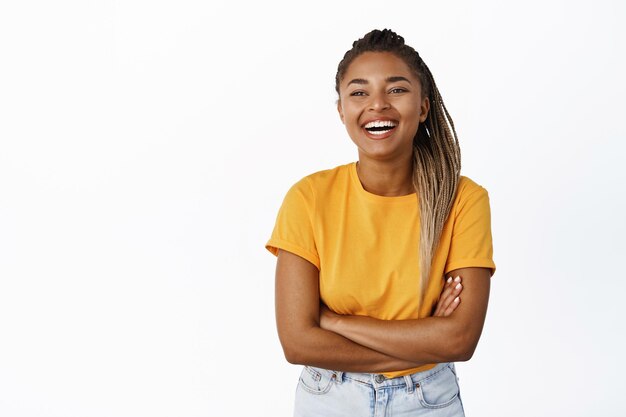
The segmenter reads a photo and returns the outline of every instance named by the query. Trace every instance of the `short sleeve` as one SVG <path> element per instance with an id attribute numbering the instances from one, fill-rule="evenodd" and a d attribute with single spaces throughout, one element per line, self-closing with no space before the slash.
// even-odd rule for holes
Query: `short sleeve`
<path id="1" fill-rule="evenodd" d="M 488 191 L 479 185 L 478 188 L 471 191 L 468 196 L 460 200 L 454 223 L 450 247 L 444 273 L 460 268 L 469 267 L 483 267 L 491 269 L 491 277 L 495 272 L 496 268 L 493 258 L 493 250 L 491 228 L 491 215 Z"/>
<path id="2" fill-rule="evenodd" d="M 315 208 L 315 196 L 312 188 L 305 177 L 289 189 L 279 210 L 274 228 L 271 237 L 264 247 L 277 256 L 279 248 L 293 253 L 307 260 L 320 269 L 320 260 L 315 241 L 313 219 Z"/>

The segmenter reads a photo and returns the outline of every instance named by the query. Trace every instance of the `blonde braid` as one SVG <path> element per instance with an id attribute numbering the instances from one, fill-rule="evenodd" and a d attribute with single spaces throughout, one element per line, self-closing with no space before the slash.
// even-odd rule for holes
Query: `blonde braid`
<path id="1" fill-rule="evenodd" d="M 413 148 L 413 184 L 417 194 L 420 213 L 420 243 L 419 248 L 420 270 L 420 296 L 423 301 L 429 281 L 429 277 L 433 258 L 437 249 L 444 225 L 448 217 L 455 198 L 460 178 L 461 163 L 459 142 L 453 122 L 448 112 L 430 71 L 422 61 L 422 68 L 428 84 L 429 97 L 431 104 L 429 115 L 422 128 L 418 129 Z"/>

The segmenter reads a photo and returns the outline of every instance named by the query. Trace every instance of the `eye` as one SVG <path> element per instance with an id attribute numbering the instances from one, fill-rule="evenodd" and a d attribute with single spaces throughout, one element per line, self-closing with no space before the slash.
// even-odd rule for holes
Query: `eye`
<path id="1" fill-rule="evenodd" d="M 407 92 L 408 90 L 404 89 L 406 88 L 397 87 L 396 88 L 392 88 L 390 91 L 390 93 L 395 94 Z"/>
<path id="2" fill-rule="evenodd" d="M 355 91 L 351 93 L 350 92 L 350 96 L 365 96 L 365 92 L 357 90 L 358 91 Z"/>

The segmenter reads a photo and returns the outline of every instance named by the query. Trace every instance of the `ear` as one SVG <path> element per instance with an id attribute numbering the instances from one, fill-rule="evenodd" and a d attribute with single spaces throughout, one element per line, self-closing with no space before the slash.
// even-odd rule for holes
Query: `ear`
<path id="1" fill-rule="evenodd" d="M 419 116 L 420 123 L 423 123 L 426 119 L 428 115 L 430 107 L 430 103 L 427 95 L 422 101 L 420 107 L 420 118 Z"/>
<path id="2" fill-rule="evenodd" d="M 344 125 L 345 123 L 345 121 L 340 99 L 338 99 L 337 102 L 337 109 L 341 120 Z"/>

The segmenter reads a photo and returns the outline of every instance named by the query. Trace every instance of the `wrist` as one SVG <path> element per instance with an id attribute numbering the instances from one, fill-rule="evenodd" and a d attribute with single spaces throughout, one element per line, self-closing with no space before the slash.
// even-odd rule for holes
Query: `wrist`
<path id="1" fill-rule="evenodd" d="M 335 314 L 332 321 L 332 330 L 337 333 L 340 333 L 341 326 L 343 319 L 342 315 L 336 314 Z"/>
<path id="2" fill-rule="evenodd" d="M 350 315 L 345 315 L 335 314 L 332 321 L 332 331 L 341 335 L 345 337 L 347 337 L 345 333 L 347 326 L 347 324 L 351 317 Z"/>

